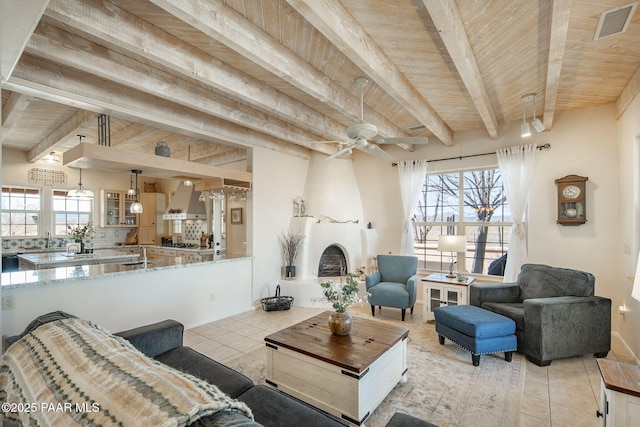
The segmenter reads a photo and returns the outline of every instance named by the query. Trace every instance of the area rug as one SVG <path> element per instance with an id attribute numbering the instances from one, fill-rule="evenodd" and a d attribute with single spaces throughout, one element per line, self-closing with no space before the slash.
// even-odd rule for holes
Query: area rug
<path id="1" fill-rule="evenodd" d="M 472 365 L 470 353 L 447 340 L 444 346 L 439 344 L 433 323 L 401 323 L 397 321 L 380 319 L 380 321 L 406 326 L 410 329 L 407 355 L 408 373 L 407 383 L 396 386 L 365 422 L 368 427 L 383 427 L 395 412 L 403 412 L 441 426 L 514 426 L 519 424 L 520 402 L 524 385 L 526 359 L 521 354 L 514 354 L 511 363 L 505 362 L 503 353 L 482 356 L 478 368 Z M 223 363 L 241 372 L 257 383 L 264 384 L 266 375 L 266 351 L 263 347 Z"/>

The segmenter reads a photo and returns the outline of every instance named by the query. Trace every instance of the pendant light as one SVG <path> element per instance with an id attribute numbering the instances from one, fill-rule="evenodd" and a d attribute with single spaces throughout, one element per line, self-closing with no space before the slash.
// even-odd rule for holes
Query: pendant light
<path id="1" fill-rule="evenodd" d="M 130 212 L 134 214 L 139 214 L 143 213 L 143 207 L 139 200 L 138 176 L 143 171 L 139 170 L 132 170 L 131 172 L 136 175 L 135 197 L 135 201 L 131 204 L 130 208 Z"/>
<path id="2" fill-rule="evenodd" d="M 48 163 L 59 163 L 60 161 L 60 160 L 56 155 L 53 151 L 46 155 L 41 159 L 44 161 Z"/>
<path id="3" fill-rule="evenodd" d="M 82 179 L 82 170 L 83 169 L 79 168 L 79 181 L 78 188 L 71 190 L 67 192 L 67 198 L 89 199 L 93 199 L 94 195 L 93 191 L 89 190 L 83 188 Z"/>
<path id="4" fill-rule="evenodd" d="M 525 95 L 521 97 L 522 102 L 523 118 L 523 122 L 521 126 L 521 137 L 525 138 L 531 136 L 531 132 L 529 124 L 526 121 L 526 102 L 529 100 L 530 94 L 526 95 Z"/>
<path id="5" fill-rule="evenodd" d="M 67 192 L 67 198 L 88 199 L 93 199 L 94 195 L 93 191 L 89 190 L 83 188 L 82 179 L 82 168 L 79 168 L 79 181 L 78 188 L 71 190 Z M 82 139 L 85 135 L 78 135 L 80 143 L 82 143 Z"/>
<path id="6" fill-rule="evenodd" d="M 533 117 L 532 125 L 537 132 L 542 132 L 547 129 L 546 128 L 542 121 L 538 118 L 536 116 L 536 96 L 537 95 L 533 94 L 533 100 L 534 104 Z"/>
<path id="7" fill-rule="evenodd" d="M 136 191 L 133 187 L 133 176 L 131 173 L 130 178 L 130 187 L 127 191 L 127 194 L 131 196 L 132 196 L 136 195 Z"/>

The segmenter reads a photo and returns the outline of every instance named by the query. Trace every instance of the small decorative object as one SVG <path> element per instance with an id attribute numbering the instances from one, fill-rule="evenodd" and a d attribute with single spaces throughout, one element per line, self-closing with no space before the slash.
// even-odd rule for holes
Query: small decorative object
<path id="1" fill-rule="evenodd" d="M 242 224 L 242 208 L 233 208 L 230 210 L 231 214 L 231 223 L 234 224 Z"/>
<path id="2" fill-rule="evenodd" d="M 561 225 L 580 225 L 586 223 L 586 183 L 589 178 L 576 175 L 569 175 L 555 180 L 557 187 L 557 198 L 558 202 L 557 211 L 557 223 Z"/>
<path id="3" fill-rule="evenodd" d="M 264 311 L 281 311 L 288 310 L 293 306 L 294 298 L 290 296 L 280 296 L 280 285 L 278 284 L 276 288 L 276 292 L 274 297 L 268 297 L 261 300 L 262 307 Z"/>
<path id="4" fill-rule="evenodd" d="M 372 223 L 373 222 L 368 222 L 367 227 L 367 229 L 371 229 L 373 228 Z"/>
<path id="5" fill-rule="evenodd" d="M 363 299 L 359 294 L 359 281 L 364 277 L 364 268 L 361 267 L 353 273 L 348 273 L 340 283 L 336 283 L 331 280 L 320 284 L 323 289 L 324 301 L 331 303 L 335 311 L 329 315 L 328 325 L 333 335 L 347 335 L 351 332 L 352 318 L 351 314 L 347 312 L 348 307 L 353 304 L 362 305 Z"/>
<path id="6" fill-rule="evenodd" d="M 158 141 L 156 144 L 155 150 L 155 154 L 159 156 L 170 157 L 170 149 L 165 141 Z"/>
<path id="7" fill-rule="evenodd" d="M 148 193 L 155 193 L 156 191 L 156 182 L 144 182 L 143 191 L 143 192 Z"/>
<path id="8" fill-rule="evenodd" d="M 283 254 L 285 262 L 285 278 L 295 278 L 295 262 L 300 248 L 304 240 L 304 233 L 296 232 L 283 231 L 280 236 L 279 239 L 283 249 Z"/>
<path id="9" fill-rule="evenodd" d="M 303 197 L 300 196 L 293 199 L 293 216 L 296 217 L 301 217 L 306 216 L 306 209 L 305 202 Z"/>
<path id="10" fill-rule="evenodd" d="M 352 315 L 347 312 L 339 313 L 341 312 L 330 312 L 328 320 L 328 325 L 333 335 L 344 336 L 349 335 L 351 330 L 352 324 Z"/>

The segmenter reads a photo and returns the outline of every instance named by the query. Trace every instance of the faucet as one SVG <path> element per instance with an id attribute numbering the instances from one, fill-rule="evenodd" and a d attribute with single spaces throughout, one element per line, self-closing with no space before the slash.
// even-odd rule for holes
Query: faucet
<path id="1" fill-rule="evenodd" d="M 147 266 L 147 258 L 146 247 L 145 247 L 142 245 L 139 246 L 139 247 L 142 251 L 143 258 L 143 262 L 145 269 Z"/>
<path id="2" fill-rule="evenodd" d="M 47 231 L 46 246 L 47 250 L 48 249 L 50 248 L 51 236 L 51 232 L 49 231 Z"/>

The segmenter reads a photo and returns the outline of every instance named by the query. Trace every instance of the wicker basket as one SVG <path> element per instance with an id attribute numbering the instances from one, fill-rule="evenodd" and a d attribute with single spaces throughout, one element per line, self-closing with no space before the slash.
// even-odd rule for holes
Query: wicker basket
<path id="1" fill-rule="evenodd" d="M 294 298 L 290 296 L 280 296 L 280 285 L 277 285 L 276 292 L 274 297 L 268 297 L 261 300 L 263 311 L 280 311 L 289 310 L 293 304 Z"/>

